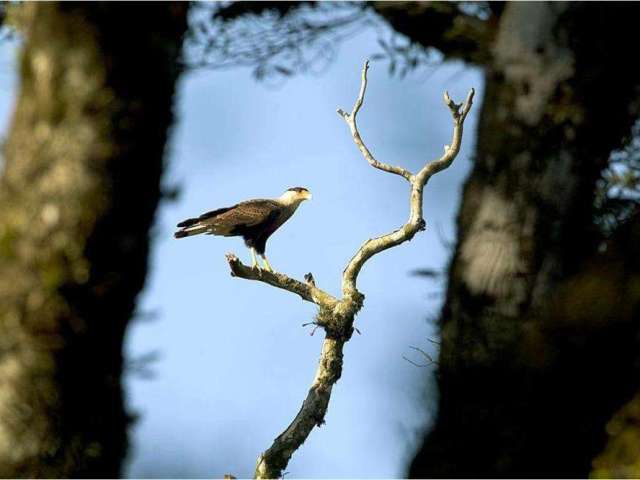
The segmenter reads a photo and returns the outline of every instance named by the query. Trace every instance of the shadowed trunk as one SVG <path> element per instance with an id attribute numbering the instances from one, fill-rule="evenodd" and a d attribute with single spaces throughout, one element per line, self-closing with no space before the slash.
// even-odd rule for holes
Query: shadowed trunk
<path id="1" fill-rule="evenodd" d="M 475 166 L 466 184 L 458 221 L 458 240 L 450 269 L 447 295 L 441 318 L 442 345 L 439 372 L 440 399 L 437 421 L 411 465 L 410 475 L 420 477 L 584 477 L 591 471 L 593 459 L 606 448 L 606 424 L 640 387 L 638 342 L 640 293 L 639 231 L 623 227 L 604 253 L 598 253 L 600 238 L 593 222 L 595 183 L 611 152 L 628 132 L 638 113 L 639 75 L 626 68 L 630 35 L 639 9 L 634 5 L 539 3 L 508 3 L 495 26 L 490 60 L 485 66 L 486 90 L 479 123 Z M 626 459 L 601 459 L 603 472 L 614 476 L 633 473 L 638 477 L 639 444 Z M 636 462 L 635 471 L 625 465 Z"/>
<path id="2" fill-rule="evenodd" d="M 123 369 L 122 340 L 146 275 L 150 228 L 160 195 L 160 183 L 167 132 L 173 120 L 172 106 L 182 40 L 186 25 L 186 4 L 28 3 L 11 7 L 10 17 L 24 34 L 25 42 L 20 61 L 20 90 L 4 151 L 4 163 L 0 186 L 0 448 L 0 476 L 11 477 L 118 477 L 127 448 L 128 417 L 124 409 L 121 374 Z"/>

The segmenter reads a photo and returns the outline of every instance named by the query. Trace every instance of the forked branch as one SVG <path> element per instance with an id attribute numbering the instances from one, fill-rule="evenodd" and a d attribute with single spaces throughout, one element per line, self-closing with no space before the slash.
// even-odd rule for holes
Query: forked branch
<path id="1" fill-rule="evenodd" d="M 410 181 L 411 177 L 411 173 L 407 170 L 401 167 L 389 165 L 376 160 L 364 143 L 361 138 L 357 126 L 357 115 L 363 103 L 367 85 L 367 74 L 369 66 L 369 61 L 367 60 L 364 65 L 361 76 L 361 84 L 359 93 L 351 113 L 346 113 L 341 109 L 337 109 L 337 113 L 344 118 L 350 128 L 354 141 L 368 162 L 374 167 L 381 170 L 401 176 Z"/>
<path id="2" fill-rule="evenodd" d="M 432 175 L 448 167 L 459 152 L 462 136 L 464 121 L 472 105 L 474 94 L 474 89 L 470 90 L 464 105 L 459 105 L 453 102 L 446 91 L 444 95 L 444 99 L 452 114 L 454 122 L 453 138 L 450 146 L 445 146 L 443 155 L 439 158 L 427 163 L 416 175 L 401 167 L 393 167 L 376 161 L 372 158 L 359 133 L 355 119 L 364 99 L 367 82 L 368 60 L 363 67 L 360 93 L 351 114 L 347 114 L 339 109 L 338 113 L 344 118 L 350 128 L 354 141 L 369 163 L 376 168 L 400 175 L 407 179 L 411 183 L 410 214 L 408 222 L 398 230 L 380 237 L 368 240 L 361 246 L 344 270 L 342 282 L 342 292 L 345 297 L 358 290 L 356 284 L 358 274 L 366 261 L 374 255 L 411 239 L 419 231 L 424 230 L 426 224 L 422 217 L 423 189 L 425 184 Z"/>
<path id="3" fill-rule="evenodd" d="M 276 478 L 281 476 L 292 455 L 304 442 L 314 426 L 323 424 L 333 386 L 341 376 L 343 360 L 343 346 L 351 338 L 355 316 L 362 308 L 364 297 L 357 289 L 357 278 L 366 261 L 378 253 L 412 239 L 418 231 L 424 230 L 426 225 L 422 216 L 423 188 L 431 176 L 449 166 L 460 150 L 464 122 L 472 105 L 474 90 L 470 90 L 464 104 L 456 104 L 445 91 L 444 100 L 453 117 L 453 137 L 450 145 L 446 145 L 442 156 L 429 162 L 415 175 L 403 167 L 389 165 L 376 160 L 364 143 L 359 133 L 356 121 L 357 115 L 363 104 L 367 85 L 367 73 L 369 65 L 368 60 L 363 67 L 359 94 L 351 112 L 337 111 L 349 127 L 354 141 L 369 164 L 380 170 L 401 176 L 409 182 L 411 190 L 408 221 L 400 228 L 390 233 L 364 242 L 347 265 L 342 275 L 342 298 L 337 299 L 317 287 L 311 274 L 307 274 L 305 284 L 280 273 L 267 272 L 245 266 L 232 254 L 226 256 L 233 276 L 259 281 L 294 293 L 319 306 L 319 312 L 314 323 L 325 330 L 325 338 L 314 382 L 298 414 L 286 430 L 274 440 L 273 445 L 259 457 L 255 473 L 255 478 Z"/>

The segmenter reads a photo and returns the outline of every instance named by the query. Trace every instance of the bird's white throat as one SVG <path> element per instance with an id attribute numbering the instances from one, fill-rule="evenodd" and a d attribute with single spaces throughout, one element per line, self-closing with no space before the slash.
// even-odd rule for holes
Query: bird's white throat
<path id="1" fill-rule="evenodd" d="M 286 206 L 297 205 L 303 201 L 311 198 L 310 192 L 306 191 L 301 192 L 290 190 L 288 190 L 278 198 L 279 202 Z"/>

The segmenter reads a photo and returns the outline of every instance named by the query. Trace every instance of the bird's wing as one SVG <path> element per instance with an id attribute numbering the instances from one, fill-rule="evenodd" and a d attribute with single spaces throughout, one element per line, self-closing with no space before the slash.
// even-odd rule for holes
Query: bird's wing
<path id="1" fill-rule="evenodd" d="M 215 211 L 201 216 L 200 224 L 211 226 L 212 233 L 225 235 L 236 234 L 238 227 L 250 227 L 258 225 L 271 219 L 281 211 L 282 207 L 278 203 L 272 200 L 262 200 L 260 199 L 243 202 L 223 210 L 219 213 Z"/>
<path id="2" fill-rule="evenodd" d="M 238 205 L 235 205 L 231 207 L 225 207 L 218 209 L 206 212 L 203 214 L 199 216 L 197 220 L 200 221 L 215 217 L 230 210 L 231 209 L 236 207 Z"/>
<path id="3" fill-rule="evenodd" d="M 240 224 L 248 226 L 253 226 L 264 222 L 275 213 L 280 211 L 281 207 L 278 203 L 271 200 L 252 200 L 240 203 L 230 209 L 217 217 L 221 220 L 229 221 L 235 224 Z"/>

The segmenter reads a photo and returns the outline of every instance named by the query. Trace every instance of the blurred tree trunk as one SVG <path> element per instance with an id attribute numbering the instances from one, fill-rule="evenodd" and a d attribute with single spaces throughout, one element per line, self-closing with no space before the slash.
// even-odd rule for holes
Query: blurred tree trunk
<path id="1" fill-rule="evenodd" d="M 458 220 L 458 240 L 449 273 L 449 284 L 441 318 L 442 343 L 438 380 L 440 394 L 437 420 L 410 467 L 411 477 L 583 477 L 589 474 L 598 455 L 596 474 L 640 476 L 639 398 L 620 412 L 616 429 L 606 425 L 639 391 L 640 239 L 637 223 L 624 226 L 609 242 L 607 252 L 599 252 L 600 237 L 593 223 L 594 193 L 598 176 L 638 115 L 640 74 L 626 65 L 638 11 L 637 5 L 572 3 L 516 2 L 492 6 L 494 13 L 481 37 L 488 42 L 486 52 L 469 60 L 482 59 L 486 84 L 477 137 L 474 169 L 466 183 Z M 390 18 L 392 25 L 407 29 L 412 20 L 397 10 Z"/>
<path id="2" fill-rule="evenodd" d="M 167 133 L 173 119 L 172 108 L 183 35 L 186 27 L 186 3 L 131 4 L 105 3 L 27 3 L 11 7 L 10 17 L 24 34 L 25 42 L 19 65 L 20 90 L 4 151 L 4 166 L 0 184 L 0 395 L 0 475 L 4 477 L 118 477 L 127 448 L 128 417 L 123 404 L 122 378 L 123 365 L 122 338 L 146 276 L 150 228 L 160 196 L 160 184 Z"/>

